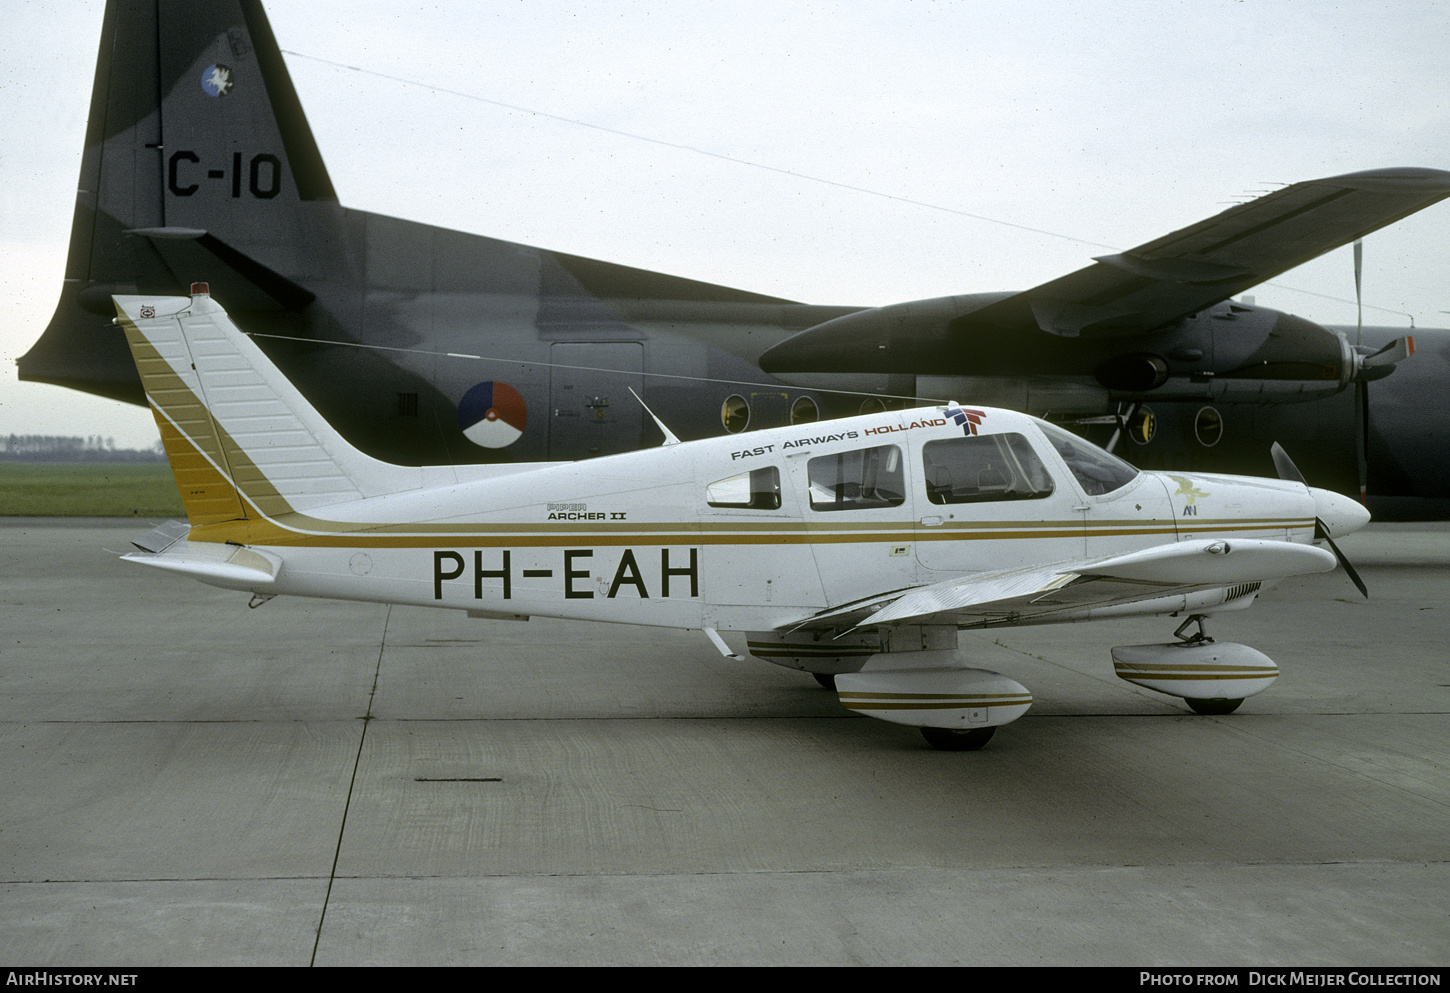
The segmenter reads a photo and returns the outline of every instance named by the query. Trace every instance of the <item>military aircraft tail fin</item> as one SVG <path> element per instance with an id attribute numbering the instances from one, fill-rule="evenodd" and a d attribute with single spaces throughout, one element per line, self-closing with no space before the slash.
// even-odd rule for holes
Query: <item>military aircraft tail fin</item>
<path id="1" fill-rule="evenodd" d="M 380 462 L 356 450 L 337 433 L 212 299 L 205 283 L 197 283 L 190 297 L 117 296 L 114 304 L 156 420 L 192 526 L 272 519 L 457 479 L 451 467 L 406 467 Z"/>
<path id="2" fill-rule="evenodd" d="M 54 382 L 121 399 L 138 400 L 123 346 L 105 333 L 113 294 L 184 295 L 190 275 L 204 265 L 214 289 L 239 310 L 293 310 L 307 305 L 312 295 L 294 281 L 318 246 L 297 242 L 321 235 L 342 211 L 260 0 L 210 0 L 204 3 L 156 3 L 151 0 L 108 0 L 104 19 L 62 298 L 44 336 L 20 361 L 21 379 Z"/>

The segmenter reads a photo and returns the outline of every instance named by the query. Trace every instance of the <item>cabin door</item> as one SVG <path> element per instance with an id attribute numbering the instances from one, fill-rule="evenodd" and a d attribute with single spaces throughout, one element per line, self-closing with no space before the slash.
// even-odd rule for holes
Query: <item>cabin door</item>
<path id="1" fill-rule="evenodd" d="M 916 557 L 929 572 L 927 583 L 976 572 L 1017 568 L 1047 562 L 1082 558 L 1085 550 L 1085 508 L 1072 482 L 1056 478 L 1044 455 L 1024 433 L 999 433 L 930 440 L 915 450 L 917 458 L 913 485 L 916 496 Z"/>

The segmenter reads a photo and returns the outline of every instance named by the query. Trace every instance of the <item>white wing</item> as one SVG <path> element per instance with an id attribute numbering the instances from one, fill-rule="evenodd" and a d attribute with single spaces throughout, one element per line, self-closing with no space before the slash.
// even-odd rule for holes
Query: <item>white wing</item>
<path id="1" fill-rule="evenodd" d="M 1145 614 L 1171 610 L 1172 606 L 1155 607 L 1148 602 L 1192 592 L 1248 586 L 1285 577 L 1330 571 L 1337 565 L 1333 554 L 1316 546 L 1260 539 L 1186 541 L 1158 546 L 1123 555 L 1054 563 L 1040 566 L 981 573 L 840 605 L 786 626 L 788 630 L 855 629 L 910 623 L 952 624 L 961 627 L 1041 623 L 1078 618 L 1085 611 L 1142 604 Z"/>

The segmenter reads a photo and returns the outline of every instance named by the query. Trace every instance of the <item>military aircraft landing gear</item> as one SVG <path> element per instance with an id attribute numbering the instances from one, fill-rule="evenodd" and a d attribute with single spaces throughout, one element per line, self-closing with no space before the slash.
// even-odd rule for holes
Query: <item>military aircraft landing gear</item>
<path id="1" fill-rule="evenodd" d="M 934 749 L 950 751 L 973 751 L 981 749 L 993 736 L 996 726 L 966 730 L 930 727 L 921 727 L 920 731 L 925 739 Z"/>

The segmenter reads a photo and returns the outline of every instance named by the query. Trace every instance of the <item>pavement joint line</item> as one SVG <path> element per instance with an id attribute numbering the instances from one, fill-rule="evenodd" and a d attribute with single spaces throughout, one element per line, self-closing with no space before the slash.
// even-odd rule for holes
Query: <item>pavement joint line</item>
<path id="1" fill-rule="evenodd" d="M 718 876 L 722 877 L 909 873 L 918 871 L 978 873 L 1013 872 L 1099 872 L 1105 870 L 1175 870 L 1195 865 L 1222 864 L 1205 862 L 1116 861 L 1095 863 L 1075 862 L 1027 862 L 984 865 L 953 865 L 929 862 L 881 867 L 875 866 L 800 868 L 634 872 L 493 872 L 463 875 L 458 873 L 408 873 L 353 875 L 338 875 L 334 878 L 345 881 L 394 880 L 568 879 L 689 877 Z M 84 885 L 175 883 L 226 883 L 316 881 L 325 877 L 318 875 L 240 877 L 232 876 L 91 878 L 28 880 L 0 880 L 0 886 Z M 1357 860 L 1335 859 L 1284 861 L 1248 861 L 1221 863 L 1232 869 L 1263 870 L 1342 866 L 1347 867 L 1450 866 L 1450 860 L 1415 858 L 1396 859 L 1370 858 Z"/>
<path id="2" fill-rule="evenodd" d="M 373 719 L 372 708 L 378 687 L 382 660 L 385 653 L 387 630 L 391 615 L 392 606 L 388 605 L 384 616 L 373 680 L 363 721 L 348 790 L 343 809 L 333 861 L 328 876 L 328 883 L 319 916 L 309 967 L 316 965 L 316 959 L 333 885 L 337 877 L 337 868 L 360 763 L 366 738 L 367 728 Z"/>
<path id="3" fill-rule="evenodd" d="M 860 714 L 819 714 L 742 716 L 735 714 L 680 715 L 659 717 L 602 714 L 571 716 L 390 717 L 367 714 L 361 717 L 267 718 L 229 720 L 211 719 L 120 719 L 111 720 L 0 719 L 0 726 L 65 725 L 97 725 L 286 724 L 312 724 L 364 722 L 401 723 L 574 722 L 632 721 L 722 721 L 727 720 L 812 721 L 861 720 Z M 1160 713 L 1140 713 L 1131 711 L 1083 713 L 1072 712 L 1028 713 L 1018 720 L 1063 719 L 1154 719 L 1173 718 L 1198 721 L 1211 719 L 1230 724 L 1251 719 L 1310 717 L 1450 717 L 1450 710 L 1399 711 L 1395 710 L 1326 710 L 1242 712 L 1215 717 L 1174 709 L 1174 701 L 1144 694 L 1142 700 L 1163 704 L 1170 709 Z"/>

